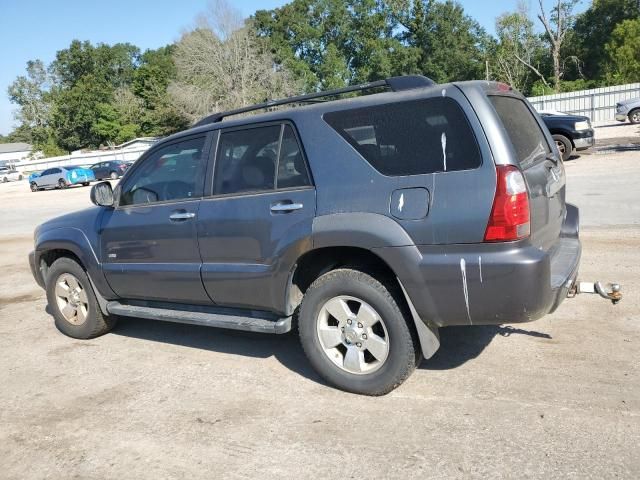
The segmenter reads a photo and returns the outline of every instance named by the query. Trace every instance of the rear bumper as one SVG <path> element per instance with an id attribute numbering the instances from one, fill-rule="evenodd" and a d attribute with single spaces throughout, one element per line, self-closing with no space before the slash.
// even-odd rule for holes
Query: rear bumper
<path id="1" fill-rule="evenodd" d="M 521 242 L 510 245 L 484 244 L 438 246 L 420 246 L 413 259 L 417 262 L 417 269 L 396 271 L 419 315 L 423 320 L 438 326 L 461 325 L 487 325 L 533 321 L 555 310 L 564 299 L 577 276 L 581 252 L 581 246 L 578 236 L 578 208 L 567 204 L 567 214 L 561 235 L 556 244 L 546 252 L 532 246 L 525 246 Z M 393 250 L 380 253 L 392 265 L 400 265 L 400 251 L 411 247 L 397 247 L 383 250 Z"/>

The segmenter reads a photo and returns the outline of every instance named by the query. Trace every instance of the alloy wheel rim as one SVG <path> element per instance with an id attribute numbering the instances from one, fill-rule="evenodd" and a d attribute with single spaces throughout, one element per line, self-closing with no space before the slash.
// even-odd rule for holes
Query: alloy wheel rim
<path id="1" fill-rule="evenodd" d="M 372 373 L 381 368 L 389 357 L 389 335 L 385 324 L 382 318 L 372 306 L 362 300 L 351 296 L 341 295 L 333 298 L 326 302 L 321 308 L 316 321 L 318 339 L 323 352 L 337 367 L 346 372 L 359 375 Z"/>
<path id="2" fill-rule="evenodd" d="M 640 122 L 640 113 L 638 112 L 637 112 L 632 115 L 632 120 L 635 122 Z"/>
<path id="3" fill-rule="evenodd" d="M 561 154 L 564 154 L 566 150 L 565 147 L 564 143 L 560 141 L 556 141 L 556 144 Z"/>
<path id="4" fill-rule="evenodd" d="M 65 273 L 60 275 L 56 281 L 55 290 L 56 303 L 65 320 L 74 325 L 81 325 L 86 322 L 89 308 L 87 295 L 85 290 L 75 276 L 69 273 Z"/>

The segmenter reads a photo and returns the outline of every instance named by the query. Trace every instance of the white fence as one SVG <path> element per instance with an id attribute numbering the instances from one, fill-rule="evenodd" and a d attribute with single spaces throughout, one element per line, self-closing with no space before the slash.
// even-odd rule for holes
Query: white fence
<path id="1" fill-rule="evenodd" d="M 76 166 L 89 166 L 99 162 L 116 160 L 131 161 L 137 160 L 149 147 L 134 148 L 136 149 L 109 150 L 72 155 L 68 155 L 35 160 L 23 160 L 13 164 L 18 171 L 23 172 L 28 172 L 41 171 L 53 167 L 73 165 Z"/>
<path id="2" fill-rule="evenodd" d="M 557 94 L 527 98 L 537 110 L 554 110 L 572 114 L 588 116 L 594 122 L 606 122 L 614 120 L 616 111 L 615 106 L 619 101 L 640 96 L 640 83 L 633 83 L 624 85 L 614 86 Z"/>

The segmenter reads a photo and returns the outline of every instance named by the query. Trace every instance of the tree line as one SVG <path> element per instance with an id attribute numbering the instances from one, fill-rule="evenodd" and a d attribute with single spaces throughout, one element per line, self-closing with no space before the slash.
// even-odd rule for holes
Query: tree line
<path id="1" fill-rule="evenodd" d="M 640 77 L 640 0 L 593 0 L 585 12 L 575 15 L 577 0 L 555 0 L 549 11 L 540 0 L 530 12 L 524 3 L 496 18 L 495 35 L 491 35 L 454 0 L 293 0 L 278 9 L 258 11 L 247 20 L 223 0 L 217 0 L 198 19 L 194 28 L 187 32 L 174 44 L 144 52 L 127 42 L 109 45 L 73 40 L 68 48 L 59 51 L 49 66 L 38 60 L 28 61 L 25 74 L 18 77 L 8 88 L 9 99 L 16 105 L 16 129 L 0 141 L 25 141 L 50 156 L 78 149 L 117 144 L 139 136 L 163 136 L 184 129 L 208 113 L 294 94 L 334 88 L 405 74 L 423 74 L 440 83 L 459 80 L 482 79 L 505 81 L 529 96 L 638 81 Z"/>

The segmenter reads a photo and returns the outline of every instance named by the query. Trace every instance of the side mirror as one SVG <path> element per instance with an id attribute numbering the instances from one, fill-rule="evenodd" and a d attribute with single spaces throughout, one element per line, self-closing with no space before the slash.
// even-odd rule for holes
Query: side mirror
<path id="1" fill-rule="evenodd" d="M 90 198 L 93 203 L 98 206 L 109 207 L 113 207 L 114 203 L 114 195 L 112 187 L 110 182 L 105 181 L 95 184 L 92 188 L 90 194 Z"/>

